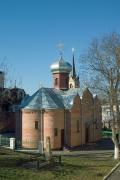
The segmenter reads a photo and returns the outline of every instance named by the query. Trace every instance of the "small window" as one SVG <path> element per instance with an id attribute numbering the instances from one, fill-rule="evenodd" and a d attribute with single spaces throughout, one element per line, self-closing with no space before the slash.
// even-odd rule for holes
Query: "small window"
<path id="1" fill-rule="evenodd" d="M 56 128 L 54 128 L 54 136 L 57 136 L 58 134 L 58 129 Z"/>
<path id="2" fill-rule="evenodd" d="M 58 78 L 55 78 L 55 85 L 58 85 Z"/>
<path id="3" fill-rule="evenodd" d="M 35 121 L 35 129 L 38 129 L 38 121 Z"/>
<path id="4" fill-rule="evenodd" d="M 77 132 L 81 131 L 80 130 L 79 125 L 79 120 L 77 120 Z"/>

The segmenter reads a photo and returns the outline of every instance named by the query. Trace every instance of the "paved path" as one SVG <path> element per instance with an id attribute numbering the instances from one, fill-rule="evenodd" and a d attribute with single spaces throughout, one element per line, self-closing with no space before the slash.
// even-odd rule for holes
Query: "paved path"
<path id="1" fill-rule="evenodd" d="M 108 180 L 120 180 L 120 164 L 116 169 L 107 179 Z"/>
<path id="2" fill-rule="evenodd" d="M 55 155 L 71 156 L 87 155 L 92 154 L 98 154 L 105 153 L 103 154 L 108 153 L 112 153 L 115 151 L 111 150 L 99 150 L 87 151 L 83 151 L 79 150 L 81 151 L 52 151 L 52 154 Z"/>
<path id="3" fill-rule="evenodd" d="M 102 140 L 96 143 L 93 143 L 77 147 L 72 147 L 67 149 L 69 150 L 61 150 L 53 151 L 51 152 L 55 155 L 61 155 L 59 154 L 63 155 L 68 156 L 66 155 L 72 156 L 76 156 L 88 154 L 92 154 L 105 153 L 113 153 L 114 149 L 113 143 L 112 143 L 111 139 L 107 138 L 106 139 L 102 139 Z M 18 151 L 24 152 L 39 153 L 39 151 L 38 150 L 22 149 L 18 149 Z"/>

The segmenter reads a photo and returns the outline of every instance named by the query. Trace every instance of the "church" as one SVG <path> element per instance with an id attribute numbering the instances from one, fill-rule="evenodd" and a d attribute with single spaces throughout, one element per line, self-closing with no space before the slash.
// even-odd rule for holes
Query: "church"
<path id="1" fill-rule="evenodd" d="M 43 142 L 45 148 L 46 137 L 50 137 L 51 145 L 51 149 L 60 149 L 64 147 L 74 147 L 89 143 L 92 143 L 100 140 L 101 136 L 102 120 L 102 116 L 101 105 L 98 97 L 93 95 L 87 87 L 82 93 L 80 86 L 79 78 L 76 73 L 74 54 L 73 51 L 72 65 L 68 62 L 64 60 L 62 57 L 50 66 L 53 78 L 53 88 L 46 88 L 42 87 L 31 96 L 24 98 L 20 106 L 21 109 L 19 118 L 16 124 L 16 138 L 22 140 L 22 148 L 38 148 L 38 142 Z"/>

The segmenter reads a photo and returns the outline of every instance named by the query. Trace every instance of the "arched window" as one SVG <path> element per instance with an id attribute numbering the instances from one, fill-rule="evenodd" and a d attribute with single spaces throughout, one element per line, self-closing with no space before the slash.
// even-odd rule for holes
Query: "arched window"
<path id="1" fill-rule="evenodd" d="M 58 78 L 55 78 L 55 85 L 58 85 Z"/>
<path id="2" fill-rule="evenodd" d="M 37 131 L 38 127 L 38 121 L 35 121 L 35 128 Z"/>

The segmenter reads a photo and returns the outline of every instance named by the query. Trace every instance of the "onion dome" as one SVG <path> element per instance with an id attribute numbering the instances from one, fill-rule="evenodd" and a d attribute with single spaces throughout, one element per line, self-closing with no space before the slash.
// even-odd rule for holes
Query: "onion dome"
<path id="1" fill-rule="evenodd" d="M 72 69 L 72 68 L 71 64 L 63 60 L 62 56 L 59 61 L 54 63 L 50 66 L 52 73 L 70 73 Z"/>

